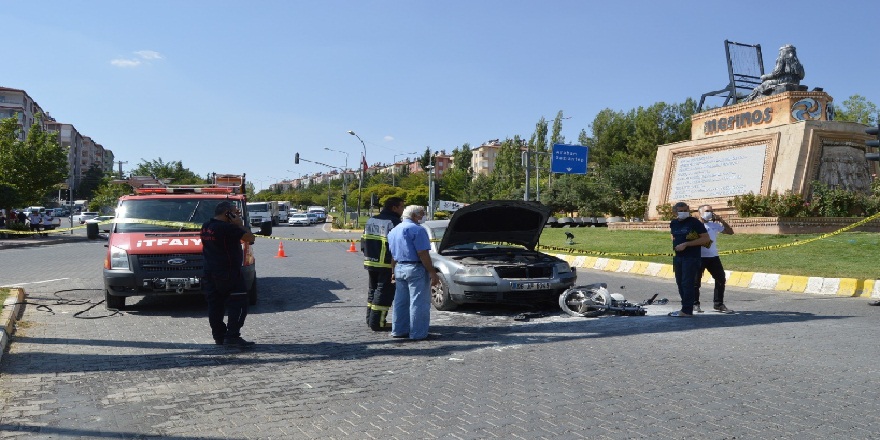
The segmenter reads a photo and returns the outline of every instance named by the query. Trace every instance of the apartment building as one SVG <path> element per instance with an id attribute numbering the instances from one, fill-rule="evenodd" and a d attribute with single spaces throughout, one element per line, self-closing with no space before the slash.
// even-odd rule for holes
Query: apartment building
<path id="1" fill-rule="evenodd" d="M 98 164 L 103 171 L 111 171 L 115 159 L 113 153 L 94 141 L 90 137 L 84 136 L 71 124 L 58 122 L 23 90 L 4 87 L 0 87 L 0 119 L 17 117 L 20 126 L 19 139 L 25 140 L 34 121 L 39 121 L 43 130 L 57 133 L 60 145 L 68 151 L 68 167 L 69 173 L 66 182 L 71 188 L 78 188 L 85 172 L 94 164 Z"/>
<path id="2" fill-rule="evenodd" d="M 472 150 L 471 168 L 475 177 L 479 174 L 488 175 L 494 170 L 496 160 L 502 144 L 500 140 L 497 139 L 486 142 Z"/>

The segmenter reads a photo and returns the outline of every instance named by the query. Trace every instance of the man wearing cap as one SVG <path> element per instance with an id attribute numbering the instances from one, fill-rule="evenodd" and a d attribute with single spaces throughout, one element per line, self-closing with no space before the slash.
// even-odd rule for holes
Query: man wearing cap
<path id="1" fill-rule="evenodd" d="M 254 343 L 242 338 L 240 332 L 248 312 L 248 299 L 247 290 L 242 272 L 243 254 L 241 241 L 253 243 L 256 238 L 244 224 L 238 207 L 230 201 L 222 201 L 215 207 L 215 216 L 202 225 L 200 234 L 202 241 L 205 271 L 203 289 L 208 305 L 209 322 L 214 341 L 218 345 L 245 347 L 253 347 Z M 224 316 L 228 311 L 228 322 L 224 324 Z"/>

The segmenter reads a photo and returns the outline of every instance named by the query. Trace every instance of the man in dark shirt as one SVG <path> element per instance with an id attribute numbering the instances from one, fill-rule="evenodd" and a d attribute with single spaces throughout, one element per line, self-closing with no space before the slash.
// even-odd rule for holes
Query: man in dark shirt
<path id="1" fill-rule="evenodd" d="M 205 272 L 203 283 L 203 290 L 208 304 L 209 324 L 216 344 L 244 347 L 251 347 L 255 343 L 241 339 L 240 330 L 247 316 L 248 302 L 247 290 L 242 273 L 243 252 L 241 241 L 252 243 L 256 238 L 244 224 L 236 205 L 229 201 L 222 201 L 215 207 L 215 216 L 202 225 L 200 236 L 202 240 Z M 224 323 L 224 316 L 228 311 L 228 323 Z"/>
<path id="2" fill-rule="evenodd" d="M 695 296 L 695 282 L 701 266 L 701 255 L 700 246 L 708 245 L 711 241 L 704 225 L 697 219 L 691 216 L 689 206 L 683 202 L 677 202 L 673 208 L 678 217 L 670 222 L 670 227 L 675 255 L 673 259 L 673 268 L 678 289 L 682 304 L 681 310 L 669 313 L 673 317 L 688 317 L 693 316 L 693 304 Z"/>

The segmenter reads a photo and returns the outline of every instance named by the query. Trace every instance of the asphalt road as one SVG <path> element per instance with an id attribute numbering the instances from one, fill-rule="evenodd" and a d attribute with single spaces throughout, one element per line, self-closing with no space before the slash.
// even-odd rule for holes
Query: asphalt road
<path id="1" fill-rule="evenodd" d="M 410 439 L 745 438 L 880 438 L 880 349 L 877 342 L 879 307 L 868 307 L 863 299 L 729 289 L 727 305 L 739 313 L 726 315 L 709 312 L 687 319 L 664 316 L 679 306 L 670 280 L 579 270 L 581 283 L 604 281 L 636 303 L 656 293 L 671 300 L 666 306 L 650 306 L 648 317 L 571 318 L 554 309 L 525 323 L 511 319 L 523 309 L 473 306 L 458 312 L 432 312 L 432 330 L 438 340 L 405 343 L 368 330 L 364 322 L 366 273 L 347 243 L 283 242 L 287 258 L 275 258 L 279 241 L 260 238 L 257 248 L 260 301 L 248 317 L 243 336 L 260 344 L 248 351 L 213 346 L 200 297 L 130 299 L 128 310 L 114 314 L 103 310 L 100 272 L 104 241 L 82 242 L 3 250 L 0 284 L 24 286 L 30 303 L 0 366 L 0 438 L 327 439 Z M 357 234 L 328 233 L 316 228 L 275 228 L 276 235 L 304 238 L 357 238 Z"/>

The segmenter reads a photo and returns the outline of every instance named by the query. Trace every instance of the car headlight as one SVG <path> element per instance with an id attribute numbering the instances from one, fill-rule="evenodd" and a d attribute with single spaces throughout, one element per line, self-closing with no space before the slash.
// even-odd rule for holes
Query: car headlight
<path id="1" fill-rule="evenodd" d="M 111 246 L 109 253 L 110 269 L 130 269 L 129 262 L 127 251 L 119 247 Z"/>
<path id="2" fill-rule="evenodd" d="M 489 277 L 493 276 L 492 272 L 490 271 L 488 267 L 482 266 L 465 266 L 457 271 L 456 275 L 463 277 Z"/>
<path id="3" fill-rule="evenodd" d="M 569 264 L 565 262 L 559 262 L 561 263 L 556 263 L 556 267 L 557 273 L 568 273 L 572 271 L 572 270 Z"/>

